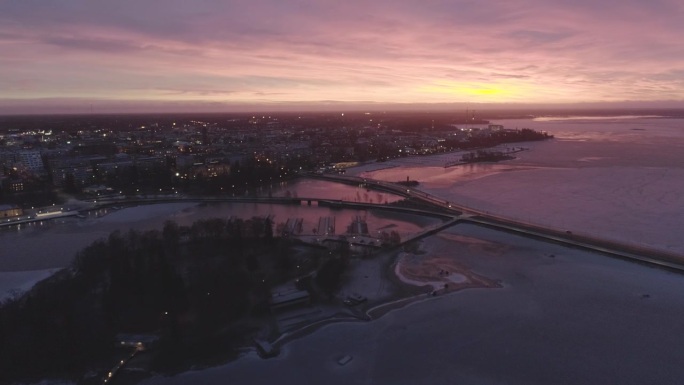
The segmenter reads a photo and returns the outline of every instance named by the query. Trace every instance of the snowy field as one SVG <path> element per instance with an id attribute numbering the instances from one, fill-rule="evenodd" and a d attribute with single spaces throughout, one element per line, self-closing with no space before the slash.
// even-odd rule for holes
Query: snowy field
<path id="1" fill-rule="evenodd" d="M 366 165 L 347 171 L 352 174 L 388 181 L 405 180 L 407 176 L 422 183 L 418 188 L 453 202 L 519 220 L 565 230 L 643 245 L 684 254 L 684 242 L 680 236 L 684 220 L 684 120 L 670 119 L 605 119 L 600 120 L 540 121 L 503 121 L 505 127 L 528 127 L 549 132 L 557 138 L 550 141 L 520 144 L 531 150 L 518 153 L 515 160 L 493 164 L 476 164 L 443 168 L 450 155 L 408 158 Z"/>

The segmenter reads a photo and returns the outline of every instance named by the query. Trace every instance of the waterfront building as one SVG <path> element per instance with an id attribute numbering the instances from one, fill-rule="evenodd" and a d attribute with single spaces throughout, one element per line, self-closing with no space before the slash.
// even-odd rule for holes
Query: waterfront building
<path id="1" fill-rule="evenodd" d="M 23 215 L 23 210 L 17 206 L 15 205 L 8 205 L 4 204 L 6 205 L 0 205 L 0 218 L 5 218 L 19 216 Z"/>

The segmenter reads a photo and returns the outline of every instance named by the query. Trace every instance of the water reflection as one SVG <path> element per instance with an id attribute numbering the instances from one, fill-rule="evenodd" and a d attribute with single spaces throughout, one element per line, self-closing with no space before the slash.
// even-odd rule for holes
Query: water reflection
<path id="1" fill-rule="evenodd" d="M 363 187 L 340 184 L 317 180 L 307 179 L 297 179 L 290 182 L 286 182 L 281 185 L 274 187 L 272 191 L 272 196 L 277 197 L 284 197 L 289 196 L 294 197 L 342 200 L 354 202 L 371 203 L 379 203 L 381 204 L 394 202 L 403 198 L 389 193 L 370 190 Z"/>
<path id="2" fill-rule="evenodd" d="M 19 232 L 16 228 L 0 230 L 0 239 L 4 247 L 0 251 L 0 271 L 15 271 L 66 266 L 77 252 L 95 240 L 106 236 L 113 231 L 161 229 L 165 221 L 173 220 L 182 225 L 189 225 L 198 220 L 218 217 L 225 218 L 235 217 L 248 218 L 255 216 L 272 216 L 276 226 L 292 218 L 302 219 L 303 233 L 312 233 L 320 217 L 334 217 L 337 224 L 337 234 L 344 233 L 354 217 L 360 216 L 366 220 L 371 234 L 389 227 L 403 236 L 419 231 L 422 227 L 437 223 L 437 219 L 405 214 L 367 210 L 341 210 L 318 206 L 245 203 L 222 203 L 200 204 L 187 202 L 149 205 L 133 207 L 120 206 L 115 209 L 103 209 L 90 212 L 85 218 L 72 217 L 51 221 L 42 221 L 23 228 Z M 299 180 L 287 184 L 273 192 L 274 196 L 290 193 L 303 197 L 316 197 L 373 203 L 395 201 L 401 198 L 385 193 L 379 193 L 362 188 L 315 180 Z"/>

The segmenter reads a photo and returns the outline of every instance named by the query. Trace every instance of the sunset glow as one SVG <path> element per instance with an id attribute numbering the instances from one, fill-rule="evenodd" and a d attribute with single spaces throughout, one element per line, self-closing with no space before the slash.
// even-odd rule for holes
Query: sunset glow
<path id="1" fill-rule="evenodd" d="M 674 0 L 648 2 L 626 1 L 502 1 L 480 2 L 458 1 L 247 1 L 141 1 L 95 2 L 82 0 L 46 1 L 6 1 L 0 2 L 0 112 L 62 106 L 77 109 L 93 104 L 104 110 L 131 108 L 132 103 L 156 109 L 220 109 L 227 106 L 271 106 L 280 104 L 363 103 L 554 103 L 646 101 L 684 101 L 684 51 L 680 42 L 684 32 L 684 3 Z"/>
<path id="2" fill-rule="evenodd" d="M 473 101 L 508 102 L 513 101 L 515 97 L 521 96 L 522 92 L 517 89 L 515 85 L 508 84 L 464 83 L 450 81 L 448 82 L 439 82 L 431 86 L 422 89 L 426 94 L 435 95 L 445 94 L 450 96 L 454 100 L 463 100 L 464 98 Z"/>

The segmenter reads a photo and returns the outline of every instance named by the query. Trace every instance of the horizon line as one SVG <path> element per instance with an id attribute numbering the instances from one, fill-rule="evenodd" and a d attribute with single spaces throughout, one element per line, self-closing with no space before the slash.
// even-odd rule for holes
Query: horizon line
<path id="1" fill-rule="evenodd" d="M 99 99 L 95 100 L 77 99 L 0 99 L 0 116 L 76 115 L 149 114 L 214 114 L 247 113 L 293 113 L 356 112 L 447 112 L 451 109 L 464 109 L 495 112 L 522 112 L 526 110 L 544 111 L 549 110 L 634 110 L 684 110 L 684 101 L 668 100 L 654 101 L 558 102 L 543 103 L 527 102 L 503 103 L 464 102 L 421 103 L 417 102 L 378 102 L 362 101 L 358 102 L 340 101 L 257 103 L 227 103 L 184 101 L 156 101 Z M 11 105 L 2 105 L 8 101 Z"/>

